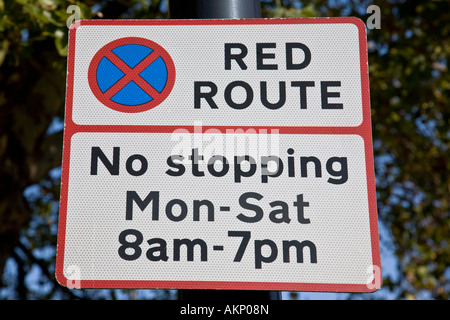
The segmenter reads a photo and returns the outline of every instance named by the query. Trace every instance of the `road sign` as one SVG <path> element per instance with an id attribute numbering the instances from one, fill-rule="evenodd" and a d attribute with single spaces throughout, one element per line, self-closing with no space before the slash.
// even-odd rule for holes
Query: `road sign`
<path id="1" fill-rule="evenodd" d="M 365 25 L 355 18 L 331 19 L 298 19 L 81 21 L 70 29 L 63 166 L 56 274 L 59 282 L 69 287 L 96 288 L 169 288 L 371 292 L 378 288 L 381 280 L 371 129 Z"/>
<path id="2" fill-rule="evenodd" d="M 147 39 L 135 37 L 126 37 L 109 42 L 97 52 L 91 61 L 88 73 L 89 85 L 96 98 L 106 106 L 120 112 L 140 112 L 148 110 L 158 105 L 168 96 L 173 86 L 175 78 L 175 69 L 170 55 L 159 45 Z"/>

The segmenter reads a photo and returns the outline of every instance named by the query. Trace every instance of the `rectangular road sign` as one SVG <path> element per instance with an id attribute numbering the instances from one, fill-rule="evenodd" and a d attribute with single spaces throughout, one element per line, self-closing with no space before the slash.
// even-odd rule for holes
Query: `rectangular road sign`
<path id="1" fill-rule="evenodd" d="M 379 288 L 381 278 L 370 113 L 365 25 L 356 18 L 292 19 L 80 21 L 70 28 L 63 165 L 56 274 L 59 283 L 72 288 L 141 288 L 220 289 L 369 292 Z"/>

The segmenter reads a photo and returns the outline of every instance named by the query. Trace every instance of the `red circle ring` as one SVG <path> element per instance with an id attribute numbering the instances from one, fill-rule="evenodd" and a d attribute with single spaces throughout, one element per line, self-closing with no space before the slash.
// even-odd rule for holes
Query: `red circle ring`
<path id="1" fill-rule="evenodd" d="M 158 44 L 148 39 L 136 37 L 124 37 L 110 42 L 104 46 L 96 53 L 91 61 L 88 71 L 88 79 L 89 85 L 96 98 L 107 107 L 120 112 L 131 113 L 137 113 L 149 110 L 155 107 L 165 100 L 170 93 L 175 83 L 175 75 L 176 75 L 174 63 L 167 51 Z M 111 57 L 112 54 L 116 57 L 112 51 L 116 47 L 128 44 L 136 44 L 145 46 L 150 48 L 154 51 L 149 56 L 155 54 L 163 59 L 167 68 L 167 81 L 165 86 L 161 93 L 152 95 L 153 100 L 143 104 L 134 106 L 123 105 L 110 100 L 111 97 L 107 94 L 109 90 L 104 93 L 101 91 L 97 83 L 96 76 L 97 69 L 100 62 L 103 57 Z M 124 77 L 117 81 L 113 86 L 120 82 Z M 122 85 L 126 85 L 129 81 L 128 81 Z"/>

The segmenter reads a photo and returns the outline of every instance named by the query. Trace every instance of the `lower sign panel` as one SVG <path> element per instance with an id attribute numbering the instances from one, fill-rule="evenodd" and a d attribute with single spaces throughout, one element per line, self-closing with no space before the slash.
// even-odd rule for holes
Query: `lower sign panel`
<path id="1" fill-rule="evenodd" d="M 235 133 L 121 133 L 79 132 L 70 137 L 70 151 L 65 150 L 70 167 L 63 170 L 62 194 L 57 263 L 57 276 L 60 283 L 69 287 L 104 288 L 178 288 L 320 291 L 342 291 L 367 292 L 376 290 L 380 279 L 378 238 L 374 182 L 372 156 L 367 150 L 364 139 L 358 135 Z"/>

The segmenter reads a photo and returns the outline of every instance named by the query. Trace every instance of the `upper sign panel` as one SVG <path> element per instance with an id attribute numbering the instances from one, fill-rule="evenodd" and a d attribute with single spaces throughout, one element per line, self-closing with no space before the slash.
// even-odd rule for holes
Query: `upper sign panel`
<path id="1" fill-rule="evenodd" d="M 360 20 L 352 18 L 335 19 L 259 19 L 237 20 L 103 21 L 82 21 L 72 27 L 70 35 L 67 106 L 68 119 L 79 125 L 112 125 L 191 126 L 199 122 L 204 126 L 348 127 L 358 127 L 363 123 L 365 110 L 369 109 L 369 98 L 365 26 Z"/>

